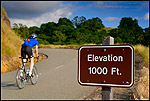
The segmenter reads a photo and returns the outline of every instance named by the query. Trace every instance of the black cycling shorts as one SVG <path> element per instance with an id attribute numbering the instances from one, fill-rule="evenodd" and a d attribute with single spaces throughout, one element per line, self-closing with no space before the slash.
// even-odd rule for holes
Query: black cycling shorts
<path id="1" fill-rule="evenodd" d="M 21 56 L 24 60 L 26 57 L 27 54 L 28 56 L 28 58 L 32 58 L 33 56 L 32 48 L 29 46 L 23 46 L 21 49 Z"/>

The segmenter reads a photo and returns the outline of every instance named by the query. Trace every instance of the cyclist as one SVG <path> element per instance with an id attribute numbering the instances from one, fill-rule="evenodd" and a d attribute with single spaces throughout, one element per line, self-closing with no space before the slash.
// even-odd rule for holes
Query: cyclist
<path id="1" fill-rule="evenodd" d="M 32 75 L 32 70 L 34 63 L 34 58 L 32 50 L 32 46 L 33 48 L 35 45 L 36 57 L 39 58 L 38 53 L 38 43 L 37 38 L 38 36 L 37 35 L 33 33 L 34 34 L 32 34 L 30 39 L 26 38 L 28 39 L 25 39 L 24 43 L 22 44 L 21 53 L 21 57 L 23 58 L 23 62 L 27 61 L 26 60 L 26 55 L 28 55 L 28 59 L 29 57 L 31 61 L 30 64 L 29 76 L 31 77 Z"/>

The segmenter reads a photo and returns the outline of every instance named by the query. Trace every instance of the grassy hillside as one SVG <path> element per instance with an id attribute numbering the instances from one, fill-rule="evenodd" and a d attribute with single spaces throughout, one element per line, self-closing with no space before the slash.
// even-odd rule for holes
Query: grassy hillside
<path id="1" fill-rule="evenodd" d="M 149 65 L 149 47 L 147 47 L 139 44 L 134 46 L 135 51 L 136 51 L 142 56 L 145 61 L 145 63 L 148 67 Z"/>
<path id="2" fill-rule="evenodd" d="M 24 42 L 20 39 L 21 38 L 17 36 L 12 29 L 10 29 L 6 23 L 2 20 L 1 21 L 1 57 L 10 56 L 15 56 L 13 55 L 17 54 L 21 52 L 17 50 L 20 50 L 21 46 L 21 42 L 22 43 Z"/>
<path id="3" fill-rule="evenodd" d="M 1 57 L 9 56 L 13 56 L 20 53 L 20 51 L 21 43 L 23 42 L 20 38 L 20 37 L 16 35 L 10 26 L 9 23 L 6 23 L 10 20 L 9 19 L 6 14 L 5 10 L 1 8 L 1 14 L 2 12 L 1 16 L 4 14 L 5 14 L 5 17 L 3 18 L 1 17 Z"/>
<path id="4" fill-rule="evenodd" d="M 1 9 L 1 73 L 2 73 L 8 70 L 9 72 L 9 68 L 13 66 L 15 66 L 15 64 L 19 63 L 15 61 L 17 60 L 15 59 L 18 59 L 19 54 L 20 56 L 20 50 L 22 42 L 23 44 L 23 40 L 21 40 L 19 36 L 17 36 L 10 26 L 10 22 L 8 17 L 4 9 L 2 7 Z M 11 65 L 10 63 L 11 61 Z"/>
<path id="5" fill-rule="evenodd" d="M 115 28 L 106 27 L 104 28 L 108 34 L 109 30 L 111 30 Z"/>

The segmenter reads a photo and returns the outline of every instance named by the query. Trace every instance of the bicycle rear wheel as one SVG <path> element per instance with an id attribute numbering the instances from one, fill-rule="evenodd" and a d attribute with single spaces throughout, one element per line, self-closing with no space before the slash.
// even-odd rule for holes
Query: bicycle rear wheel
<path id="1" fill-rule="evenodd" d="M 36 67 L 34 65 L 33 68 L 32 73 L 33 77 L 31 77 L 31 82 L 33 85 L 37 83 L 38 77 L 38 72 Z"/>
<path id="2" fill-rule="evenodd" d="M 24 88 L 26 82 L 25 81 L 25 73 L 23 69 L 21 68 L 17 71 L 16 78 L 16 82 L 19 89 L 20 89 Z"/>

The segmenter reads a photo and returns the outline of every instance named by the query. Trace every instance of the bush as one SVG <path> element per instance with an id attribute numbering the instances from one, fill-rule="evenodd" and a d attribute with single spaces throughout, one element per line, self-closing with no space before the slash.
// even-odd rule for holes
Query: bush
<path id="1" fill-rule="evenodd" d="M 39 44 L 49 45 L 48 44 L 50 43 L 48 41 L 40 39 L 38 39 Z"/>

